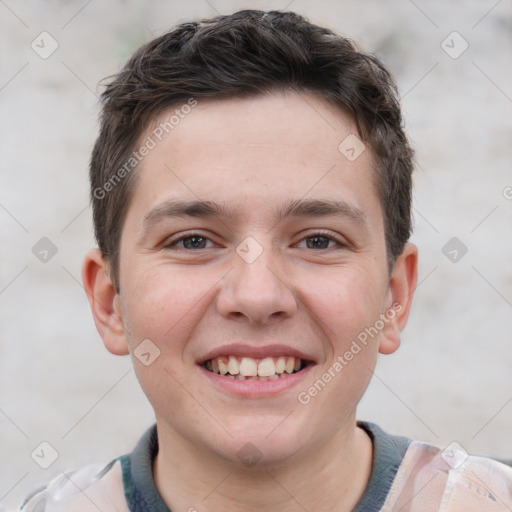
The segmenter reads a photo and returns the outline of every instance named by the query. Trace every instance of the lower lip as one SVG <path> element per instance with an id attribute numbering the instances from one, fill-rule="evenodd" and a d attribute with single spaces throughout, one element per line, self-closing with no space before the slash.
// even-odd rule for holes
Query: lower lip
<path id="1" fill-rule="evenodd" d="M 300 371 L 278 379 L 262 381 L 254 380 L 240 380 L 231 378 L 206 370 L 203 366 L 199 366 L 200 371 L 206 377 L 216 386 L 229 393 L 243 397 L 260 397 L 276 395 L 292 388 L 301 382 L 307 375 L 314 365 L 310 364 Z"/>

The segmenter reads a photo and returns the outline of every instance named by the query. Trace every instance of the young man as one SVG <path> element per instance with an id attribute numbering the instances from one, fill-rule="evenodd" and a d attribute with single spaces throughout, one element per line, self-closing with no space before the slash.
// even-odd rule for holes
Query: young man
<path id="1" fill-rule="evenodd" d="M 245 11 L 197 23 L 186 23 L 140 48 L 104 92 L 101 130 L 91 158 L 91 191 L 98 248 L 85 256 L 83 278 L 98 331 L 110 353 L 131 356 L 140 383 L 155 411 L 156 423 L 140 440 L 133 452 L 102 466 L 91 466 L 61 477 L 28 499 L 22 511 L 315 511 L 496 511 L 512 507 L 512 469 L 493 461 L 386 434 L 376 425 L 356 420 L 356 408 L 371 379 L 378 353 L 390 354 L 399 348 L 401 331 L 406 325 L 417 277 L 417 248 L 408 242 L 410 231 L 412 152 L 404 132 L 393 79 L 374 57 L 362 53 L 349 41 L 290 12 Z"/>

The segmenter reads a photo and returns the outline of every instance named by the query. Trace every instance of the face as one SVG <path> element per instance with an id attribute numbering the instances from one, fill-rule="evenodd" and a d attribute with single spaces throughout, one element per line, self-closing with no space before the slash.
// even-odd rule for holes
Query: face
<path id="1" fill-rule="evenodd" d="M 389 312 L 404 286 L 388 273 L 382 212 L 375 187 L 372 156 L 368 148 L 353 161 L 337 148 L 348 135 L 358 133 L 349 117 L 310 94 L 272 94 L 260 98 L 201 101 L 146 155 L 137 171 L 136 189 L 123 226 L 120 250 L 120 295 L 114 298 L 123 327 L 115 343 L 128 346 L 141 384 L 156 413 L 158 426 L 200 449 L 237 463 L 241 447 L 251 441 L 262 454 L 262 462 L 276 463 L 289 458 L 305 456 L 353 425 L 356 406 L 369 383 L 378 352 L 392 352 L 397 346 L 398 317 Z M 108 348 L 114 345 L 104 336 Z"/>

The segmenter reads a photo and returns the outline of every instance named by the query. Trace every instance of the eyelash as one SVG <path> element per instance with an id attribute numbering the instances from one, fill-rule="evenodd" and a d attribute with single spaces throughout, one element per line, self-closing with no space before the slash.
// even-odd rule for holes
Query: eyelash
<path id="1" fill-rule="evenodd" d="M 327 233 L 323 231 L 317 231 L 312 233 L 311 233 L 299 240 L 301 242 L 308 239 L 317 237 L 326 239 L 333 242 L 337 244 L 338 248 L 343 248 L 348 245 L 338 239 Z M 177 243 L 190 238 L 199 238 L 211 241 L 209 238 L 199 233 L 191 233 L 184 235 L 178 237 L 178 238 L 169 240 L 164 246 L 164 248 L 169 249 L 175 248 Z M 181 246 L 180 250 L 191 251 L 198 251 L 205 250 L 208 248 L 194 249 L 187 249 Z M 325 249 L 320 250 L 328 250 L 329 248 Z"/>

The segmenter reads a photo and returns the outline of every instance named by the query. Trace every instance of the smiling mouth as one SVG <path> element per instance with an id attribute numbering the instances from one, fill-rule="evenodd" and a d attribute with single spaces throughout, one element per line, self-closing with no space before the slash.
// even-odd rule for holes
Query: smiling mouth
<path id="1" fill-rule="evenodd" d="M 257 359 L 249 357 L 239 357 L 230 355 L 228 356 L 221 356 L 210 359 L 204 362 L 203 367 L 208 371 L 232 379 L 254 381 L 264 381 L 281 379 L 302 371 L 310 362 L 301 359 L 289 356 L 269 357 L 261 359 Z"/>

